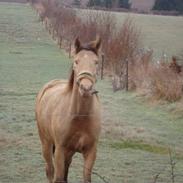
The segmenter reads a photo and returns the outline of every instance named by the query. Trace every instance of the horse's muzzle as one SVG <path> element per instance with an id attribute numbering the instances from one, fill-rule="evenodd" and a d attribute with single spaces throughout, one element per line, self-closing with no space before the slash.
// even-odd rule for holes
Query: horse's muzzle
<path id="1" fill-rule="evenodd" d="M 89 97 L 93 95 L 92 94 L 93 89 L 91 88 L 93 88 L 93 84 L 91 83 L 92 82 L 86 79 L 83 79 L 80 84 L 79 87 L 79 89 L 81 96 L 85 97 Z"/>
<path id="2" fill-rule="evenodd" d="M 83 97 L 87 97 L 91 96 L 96 93 L 96 90 L 93 89 L 93 85 L 95 84 L 96 80 L 95 76 L 92 73 L 88 72 L 81 72 L 77 77 L 77 82 L 79 89 L 80 93 Z"/>

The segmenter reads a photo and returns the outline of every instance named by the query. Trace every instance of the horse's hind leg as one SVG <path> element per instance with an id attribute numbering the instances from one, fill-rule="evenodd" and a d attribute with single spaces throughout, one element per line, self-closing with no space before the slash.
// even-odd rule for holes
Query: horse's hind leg
<path id="1" fill-rule="evenodd" d="M 53 145 L 50 143 L 46 143 L 48 142 L 42 144 L 42 150 L 44 158 L 46 162 L 46 174 L 49 181 L 49 183 L 53 183 L 54 171 L 53 161 L 52 157 L 53 153 Z"/>

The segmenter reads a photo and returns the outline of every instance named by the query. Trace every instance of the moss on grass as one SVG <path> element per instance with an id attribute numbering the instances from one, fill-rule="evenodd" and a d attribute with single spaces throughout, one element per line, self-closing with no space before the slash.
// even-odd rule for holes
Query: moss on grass
<path id="1" fill-rule="evenodd" d="M 169 147 L 152 144 L 149 144 L 142 141 L 125 140 L 121 141 L 119 141 L 111 143 L 110 146 L 115 149 L 117 150 L 124 149 L 129 149 L 145 151 L 151 153 L 163 155 L 169 155 L 169 153 L 170 151 L 175 153 L 175 155 L 174 155 L 176 159 L 178 159 L 182 160 L 183 158 L 183 153 L 181 152 L 174 152 L 174 150 L 169 148 Z"/>
<path id="2" fill-rule="evenodd" d="M 160 146 L 148 144 L 143 142 L 139 141 L 125 140 L 127 141 L 123 141 L 119 142 L 120 141 L 111 144 L 111 147 L 117 149 L 124 149 L 128 148 L 137 150 L 141 150 L 153 153 L 162 154 L 168 154 L 169 151 L 167 147 Z"/>

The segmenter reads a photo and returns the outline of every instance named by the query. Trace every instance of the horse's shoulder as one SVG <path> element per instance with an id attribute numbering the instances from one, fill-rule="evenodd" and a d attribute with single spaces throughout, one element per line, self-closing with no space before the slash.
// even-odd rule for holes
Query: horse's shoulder
<path id="1" fill-rule="evenodd" d="M 38 94 L 37 99 L 39 102 L 41 100 L 44 95 L 47 91 L 56 87 L 61 87 L 67 84 L 69 82 L 67 80 L 55 79 L 56 80 L 52 80 L 45 84 Z"/>

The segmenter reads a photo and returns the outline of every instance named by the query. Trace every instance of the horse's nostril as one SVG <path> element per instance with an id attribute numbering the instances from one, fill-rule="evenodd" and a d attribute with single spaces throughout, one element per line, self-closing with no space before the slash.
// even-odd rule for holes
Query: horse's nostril
<path id="1" fill-rule="evenodd" d="M 82 83 L 80 86 L 80 88 L 84 90 L 84 87 Z"/>
<path id="2" fill-rule="evenodd" d="M 89 91 L 92 90 L 92 85 L 90 85 L 88 89 Z"/>

